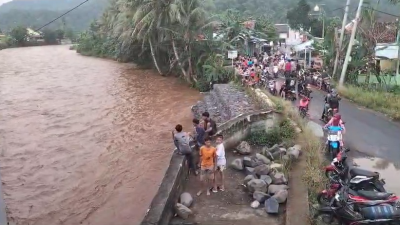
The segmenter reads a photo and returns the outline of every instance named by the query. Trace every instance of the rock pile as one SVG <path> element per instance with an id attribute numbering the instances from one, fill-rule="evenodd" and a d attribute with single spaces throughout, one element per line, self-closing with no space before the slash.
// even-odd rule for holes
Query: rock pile
<path id="1" fill-rule="evenodd" d="M 185 192 L 181 194 L 179 199 L 179 203 L 176 204 L 176 214 L 183 219 L 188 219 L 189 216 L 193 214 L 192 210 L 189 208 L 191 207 L 193 203 L 193 199 L 190 193 Z"/>
<path id="2" fill-rule="evenodd" d="M 232 84 L 214 84 L 213 89 L 209 92 L 203 94 L 204 97 L 202 101 L 198 101 L 196 105 L 192 106 L 192 111 L 195 117 L 200 119 L 202 112 L 208 111 L 213 119 L 218 123 L 222 123 L 227 121 L 241 114 L 254 111 L 256 107 L 251 98 L 244 91 L 240 90 Z"/>
<path id="3" fill-rule="evenodd" d="M 288 195 L 288 180 L 284 174 L 284 167 L 287 163 L 292 162 L 299 158 L 301 151 L 301 145 L 295 145 L 285 149 L 285 144 L 275 145 L 270 148 L 265 148 L 259 153 L 254 154 L 250 146 L 247 142 L 243 141 L 237 148 L 237 153 L 245 156 L 232 161 L 230 166 L 236 170 L 243 171 L 247 176 L 243 179 L 243 184 L 254 199 L 250 206 L 253 208 L 257 208 L 263 204 L 266 212 L 270 214 L 279 214 L 279 205 L 286 202 Z"/>

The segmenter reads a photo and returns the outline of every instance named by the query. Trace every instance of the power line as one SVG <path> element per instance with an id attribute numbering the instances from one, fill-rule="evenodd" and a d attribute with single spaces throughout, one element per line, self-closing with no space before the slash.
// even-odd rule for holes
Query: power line
<path id="1" fill-rule="evenodd" d="M 47 26 L 55 21 L 59 19 L 65 15 L 76 9 L 82 5 L 89 1 L 90 0 L 86 0 L 83 2 L 71 9 L 61 15 L 49 22 L 37 29 L 35 30 L 38 31 Z"/>

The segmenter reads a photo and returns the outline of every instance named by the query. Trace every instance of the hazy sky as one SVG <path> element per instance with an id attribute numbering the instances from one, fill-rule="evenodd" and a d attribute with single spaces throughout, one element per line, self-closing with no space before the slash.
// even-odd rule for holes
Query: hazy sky
<path id="1" fill-rule="evenodd" d="M 0 5 L 2 5 L 2 4 L 10 1 L 12 0 L 0 0 Z"/>

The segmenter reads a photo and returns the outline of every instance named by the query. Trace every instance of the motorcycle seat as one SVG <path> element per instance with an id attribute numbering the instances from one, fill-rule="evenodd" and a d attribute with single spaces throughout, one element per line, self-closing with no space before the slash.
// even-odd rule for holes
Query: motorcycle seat
<path id="1" fill-rule="evenodd" d="M 366 170 L 358 168 L 351 168 L 349 173 L 350 173 L 351 178 L 355 177 L 356 176 L 363 176 L 370 177 L 379 178 L 379 173 Z"/>
<path id="2" fill-rule="evenodd" d="M 361 190 L 356 192 L 360 195 L 359 196 L 366 198 L 370 200 L 386 200 L 390 198 L 393 194 L 391 193 L 380 192 L 370 191 Z"/>

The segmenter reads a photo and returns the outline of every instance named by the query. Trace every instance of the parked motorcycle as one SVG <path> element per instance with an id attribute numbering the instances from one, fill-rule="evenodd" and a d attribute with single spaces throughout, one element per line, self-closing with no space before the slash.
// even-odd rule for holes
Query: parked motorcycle
<path id="1" fill-rule="evenodd" d="M 335 195 L 335 203 L 328 206 L 323 206 L 317 209 L 317 212 L 314 216 L 315 219 L 321 219 L 323 223 L 331 224 L 335 222 L 339 224 L 346 225 L 371 224 L 384 224 L 391 225 L 400 224 L 400 210 L 393 206 L 389 204 L 384 204 L 380 203 L 374 204 L 357 209 L 354 202 L 349 202 L 349 186 L 343 186 Z"/>
<path id="2" fill-rule="evenodd" d="M 366 205 L 377 204 L 390 204 L 394 206 L 399 207 L 399 202 L 398 204 L 399 197 L 392 193 L 388 193 L 362 190 L 356 191 L 349 189 L 349 202 L 354 202 L 356 206 L 360 208 Z M 328 184 L 326 189 L 320 192 L 317 196 L 317 200 L 320 205 L 326 205 L 335 204 L 334 201 L 335 201 L 334 197 L 341 187 L 345 185 L 340 179 L 335 180 Z"/>
<path id="3" fill-rule="evenodd" d="M 341 147 L 342 135 L 343 128 L 339 126 L 330 126 L 327 128 L 328 132 L 327 139 L 327 143 L 326 147 L 330 156 L 332 160 L 336 157 L 339 152 Z"/>
<path id="4" fill-rule="evenodd" d="M 347 159 L 347 153 L 351 150 L 343 148 L 332 161 L 331 164 L 325 167 L 325 176 L 331 180 L 339 179 L 342 181 L 347 183 L 351 189 L 356 191 L 361 190 L 375 190 L 379 192 L 386 192 L 384 187 L 385 183 L 384 179 L 380 179 L 380 174 L 377 172 L 373 172 L 366 170 L 354 167 L 349 167 L 346 161 Z"/>
<path id="5" fill-rule="evenodd" d="M 276 94 L 277 96 L 276 82 L 275 80 L 271 80 L 269 81 L 268 82 L 268 89 L 271 94 L 275 96 Z"/>
<path id="6" fill-rule="evenodd" d="M 285 100 L 294 101 L 297 99 L 296 96 L 296 91 L 291 89 L 287 89 L 289 90 L 285 90 Z"/>

